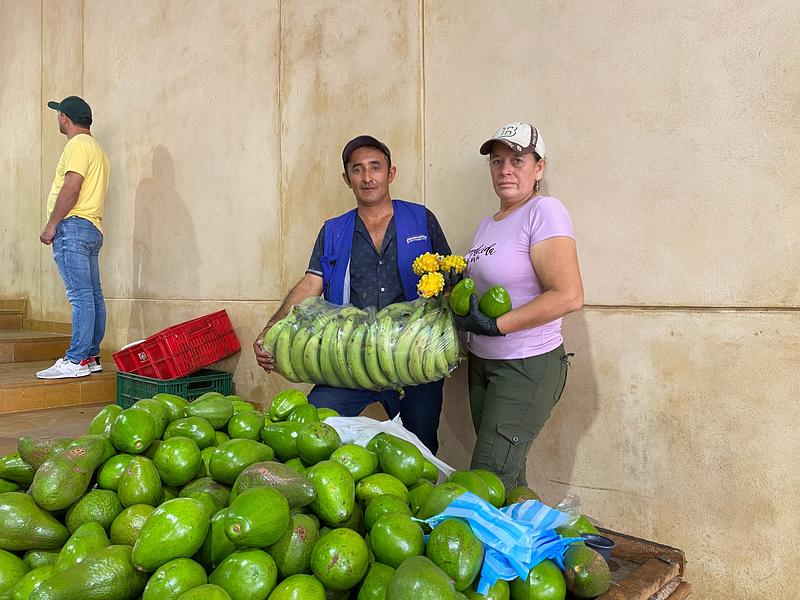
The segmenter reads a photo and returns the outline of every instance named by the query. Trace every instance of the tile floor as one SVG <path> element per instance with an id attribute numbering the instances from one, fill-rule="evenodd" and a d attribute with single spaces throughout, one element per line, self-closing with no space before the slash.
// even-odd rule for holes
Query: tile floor
<path id="1" fill-rule="evenodd" d="M 4 456 L 16 450 L 18 437 L 29 436 L 46 438 L 57 437 L 76 437 L 84 433 L 91 420 L 101 409 L 107 403 L 100 403 L 43 410 L 8 414 L 0 414 L 0 456 Z"/>

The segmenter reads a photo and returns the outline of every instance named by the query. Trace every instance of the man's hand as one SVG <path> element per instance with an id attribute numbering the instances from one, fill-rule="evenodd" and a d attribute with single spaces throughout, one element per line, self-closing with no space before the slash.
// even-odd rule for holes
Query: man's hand
<path id="1" fill-rule="evenodd" d="M 258 365 L 268 373 L 271 373 L 275 367 L 275 362 L 274 357 L 263 349 L 263 341 L 265 336 L 272 324 L 269 324 L 259 335 L 256 339 L 253 345 L 254 352 L 257 360 Z"/>
<path id="2" fill-rule="evenodd" d="M 269 374 L 277 367 L 273 355 L 265 351 L 262 346 L 264 337 L 273 325 L 288 315 L 292 306 L 302 303 L 306 298 L 323 294 L 323 278 L 313 273 L 306 273 L 292 289 L 284 300 L 277 312 L 272 316 L 263 330 L 256 339 L 253 345 L 254 352 L 259 366 Z"/>
<path id="3" fill-rule="evenodd" d="M 463 317 L 453 314 L 457 329 L 485 336 L 503 336 L 497 325 L 497 319 L 485 315 L 479 310 L 477 295 L 473 294 L 470 298 L 470 306 L 469 313 Z"/>
<path id="4" fill-rule="evenodd" d="M 43 244 L 47 245 L 51 245 L 56 233 L 56 226 L 54 225 L 47 224 L 42 231 L 40 235 L 40 240 Z"/>

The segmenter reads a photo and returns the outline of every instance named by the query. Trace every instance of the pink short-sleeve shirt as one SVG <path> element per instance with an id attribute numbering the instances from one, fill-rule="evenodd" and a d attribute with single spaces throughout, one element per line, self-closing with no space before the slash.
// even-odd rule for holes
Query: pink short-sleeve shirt
<path id="1" fill-rule="evenodd" d="M 499 222 L 488 216 L 479 225 L 471 248 L 466 256 L 469 276 L 475 280 L 479 296 L 492 286 L 501 285 L 508 291 L 514 308 L 520 307 L 543 293 L 542 285 L 534 270 L 529 250 L 537 243 L 549 238 L 562 236 L 574 238 L 572 222 L 566 209 L 557 198 L 546 196 L 536 196 Z M 472 353 L 485 359 L 516 359 L 540 355 L 559 347 L 563 340 L 561 333 L 561 318 L 545 324 L 498 337 L 492 337 L 470 334 L 469 348 Z"/>

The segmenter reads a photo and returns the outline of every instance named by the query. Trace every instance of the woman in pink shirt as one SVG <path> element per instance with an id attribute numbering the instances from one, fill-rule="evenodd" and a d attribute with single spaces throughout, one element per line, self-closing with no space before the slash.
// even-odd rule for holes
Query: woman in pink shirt
<path id="1" fill-rule="evenodd" d="M 526 484 L 526 456 L 533 441 L 559 399 L 565 385 L 568 360 L 561 335 L 561 317 L 582 307 L 583 290 L 571 220 L 563 204 L 555 198 L 538 194 L 545 167 L 545 147 L 539 132 L 532 124 L 516 122 L 503 127 L 481 146 L 480 153 L 488 156 L 493 186 L 499 200 L 499 209 L 480 223 L 467 258 L 469 275 L 475 280 L 479 296 L 494 285 L 501 285 L 509 292 L 513 309 L 495 320 L 480 312 L 476 295 L 471 298 L 469 315 L 457 319 L 461 329 L 469 332 L 469 389 L 472 418 L 477 435 L 470 468 L 491 470 L 499 474 L 507 489 Z"/>

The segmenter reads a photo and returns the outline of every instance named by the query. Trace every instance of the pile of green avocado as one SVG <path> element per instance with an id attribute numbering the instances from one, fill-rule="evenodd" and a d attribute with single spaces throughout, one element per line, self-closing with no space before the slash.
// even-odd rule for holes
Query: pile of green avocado
<path id="1" fill-rule="evenodd" d="M 111 404 L 94 417 L 86 434 L 76 439 L 19 438 L 18 451 L 0 459 L 0 600 L 318 600 L 351 598 L 355 600 L 448 600 L 486 598 L 475 591 L 484 556 L 484 547 L 463 519 L 447 519 L 431 530 L 411 517 L 424 519 L 440 513 L 454 498 L 468 490 L 498 507 L 537 496 L 525 487 L 506 492 L 497 476 L 487 471 L 457 471 L 437 486 L 438 471 L 413 444 L 389 434 L 378 434 L 365 447 L 342 443 L 335 429 L 322 421 L 336 412 L 313 407 L 299 390 L 285 390 L 277 395 L 264 415 L 237 397 L 208 392 L 191 403 L 167 393 L 141 400 L 126 410 Z M 595 597 L 608 590 L 610 574 L 605 561 L 593 550 L 579 543 L 566 552 L 564 573 L 547 560 L 532 570 L 526 580 L 498 581 L 487 596 L 494 600 L 545 600 Z M 583 519 L 564 535 L 596 530 Z"/>

